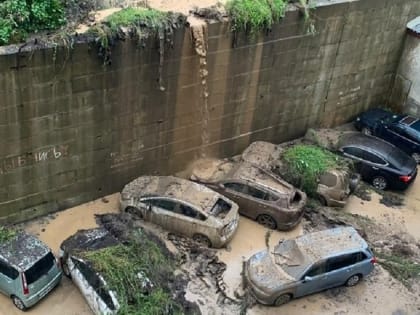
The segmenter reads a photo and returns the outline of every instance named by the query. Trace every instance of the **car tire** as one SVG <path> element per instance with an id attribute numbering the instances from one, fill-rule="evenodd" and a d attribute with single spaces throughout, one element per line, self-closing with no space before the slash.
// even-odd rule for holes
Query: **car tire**
<path id="1" fill-rule="evenodd" d="M 132 214 L 132 215 L 137 217 L 141 219 L 143 219 L 143 216 L 140 210 L 134 207 L 127 207 L 126 209 L 125 207 L 125 212 L 128 213 Z"/>
<path id="2" fill-rule="evenodd" d="M 375 176 L 372 180 L 372 186 L 376 188 L 377 189 L 381 190 L 385 190 L 388 186 L 387 179 L 382 176 Z"/>
<path id="3" fill-rule="evenodd" d="M 355 274 L 348 278 L 345 284 L 348 287 L 354 286 L 358 284 L 361 281 L 362 277 L 360 274 Z"/>
<path id="4" fill-rule="evenodd" d="M 22 311 L 26 311 L 27 309 L 27 308 L 24 304 L 21 299 L 16 296 L 12 296 L 11 298 L 12 298 L 13 303 L 15 306 L 17 308 Z"/>
<path id="5" fill-rule="evenodd" d="M 277 224 L 275 220 L 270 215 L 266 214 L 262 214 L 257 217 L 257 222 L 267 228 L 275 230 L 277 228 Z"/>
<path id="6" fill-rule="evenodd" d="M 274 303 L 275 306 L 278 306 L 283 305 L 287 303 L 292 299 L 292 295 L 290 294 L 283 294 L 276 298 L 276 299 Z"/>
<path id="7" fill-rule="evenodd" d="M 414 160 L 415 160 L 417 164 L 420 164 L 420 153 L 412 153 L 412 155 L 411 155 Z"/>
<path id="8" fill-rule="evenodd" d="M 372 131 L 371 129 L 367 127 L 363 127 L 361 130 L 362 133 L 366 135 L 370 136 L 372 135 Z"/>
<path id="9" fill-rule="evenodd" d="M 207 236 L 200 234 L 196 234 L 192 236 L 194 241 L 202 246 L 207 247 L 211 247 L 211 245 L 212 245 L 210 240 Z"/>
<path id="10" fill-rule="evenodd" d="M 318 195 L 318 199 L 319 203 L 323 206 L 328 206 L 328 204 L 326 198 L 320 195 Z"/>

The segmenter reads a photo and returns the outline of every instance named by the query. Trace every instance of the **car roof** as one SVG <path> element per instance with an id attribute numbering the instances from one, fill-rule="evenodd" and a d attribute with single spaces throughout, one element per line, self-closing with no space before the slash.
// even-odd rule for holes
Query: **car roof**
<path id="1" fill-rule="evenodd" d="M 269 142 L 261 141 L 255 141 L 248 146 L 243 152 L 241 156 L 243 160 L 254 164 L 266 169 L 270 169 L 278 163 L 282 152 L 282 149 L 277 145 Z"/>
<path id="2" fill-rule="evenodd" d="M 389 143 L 383 140 L 376 137 L 370 136 L 365 135 L 360 133 L 353 133 L 347 134 L 342 136 L 339 141 L 339 148 L 347 146 L 355 146 L 366 149 L 372 151 L 378 152 L 379 154 L 384 155 L 382 153 L 389 154 L 395 151 L 396 147 Z"/>
<path id="3" fill-rule="evenodd" d="M 236 169 L 230 178 L 244 180 L 258 184 L 276 192 L 281 193 L 289 193 L 295 189 L 292 185 L 283 180 L 278 176 L 271 172 L 258 167 L 250 163 L 242 162 Z"/>
<path id="4" fill-rule="evenodd" d="M 68 252 L 87 251 L 96 250 L 112 246 L 118 245 L 120 242 L 104 228 L 94 228 L 96 229 L 79 230 L 74 234 L 63 241 L 60 247 L 63 250 Z"/>
<path id="5" fill-rule="evenodd" d="M 25 271 L 50 252 L 50 248 L 41 241 L 36 237 L 30 234 L 23 232 L 17 232 L 17 234 L 6 242 L 0 245 L 0 258 L 21 272 Z"/>
<path id="6" fill-rule="evenodd" d="M 122 193 L 126 193 L 138 196 L 141 198 L 152 197 L 163 197 L 181 200 L 192 205 L 205 212 L 210 211 L 216 200 L 220 198 L 226 200 L 220 194 L 210 189 L 205 186 L 188 180 L 170 176 L 142 176 L 127 184 L 123 189 Z"/>
<path id="7" fill-rule="evenodd" d="M 336 228 L 310 233 L 297 238 L 294 240 L 297 246 L 304 255 L 314 261 L 316 261 L 324 257 L 327 258 L 345 252 L 355 251 L 367 248 L 368 246 L 366 242 L 357 232 L 353 227 L 339 227 Z"/>

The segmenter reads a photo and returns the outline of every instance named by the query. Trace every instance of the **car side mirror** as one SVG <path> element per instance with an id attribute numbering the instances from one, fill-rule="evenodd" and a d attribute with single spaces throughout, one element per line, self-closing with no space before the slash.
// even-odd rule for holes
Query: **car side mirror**
<path id="1" fill-rule="evenodd" d="M 308 282 L 312 281 L 313 278 L 309 276 L 305 276 L 304 278 L 304 282 Z"/>

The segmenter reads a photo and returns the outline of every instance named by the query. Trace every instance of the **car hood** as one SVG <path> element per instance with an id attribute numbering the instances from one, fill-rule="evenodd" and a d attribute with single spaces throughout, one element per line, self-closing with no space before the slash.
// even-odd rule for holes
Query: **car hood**
<path id="1" fill-rule="evenodd" d="M 254 285 L 268 293 L 274 292 L 283 286 L 287 285 L 295 281 L 295 279 L 285 272 L 282 268 L 275 264 L 268 250 L 264 250 L 255 254 L 248 260 L 247 267 L 247 272 L 248 278 L 252 283 Z"/>

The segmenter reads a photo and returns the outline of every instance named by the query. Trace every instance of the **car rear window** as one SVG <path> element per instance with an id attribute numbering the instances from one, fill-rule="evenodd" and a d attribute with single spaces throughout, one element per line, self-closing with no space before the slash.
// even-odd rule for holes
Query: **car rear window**
<path id="1" fill-rule="evenodd" d="M 399 149 L 395 147 L 393 147 L 390 151 L 388 155 L 388 158 L 391 163 L 399 168 L 401 168 L 409 164 L 409 160 L 412 158 L 406 154 Z"/>
<path id="2" fill-rule="evenodd" d="M 31 267 L 29 269 L 25 271 L 25 275 L 26 279 L 28 285 L 35 282 L 36 281 L 42 276 L 48 272 L 53 266 L 55 262 L 55 258 L 51 252 L 50 251 L 47 255 L 42 258 Z"/>
<path id="3" fill-rule="evenodd" d="M 231 204 L 230 204 L 224 200 L 219 198 L 216 202 L 212 208 L 210 212 L 215 216 L 220 218 L 223 219 L 230 210 L 231 208 Z"/>

